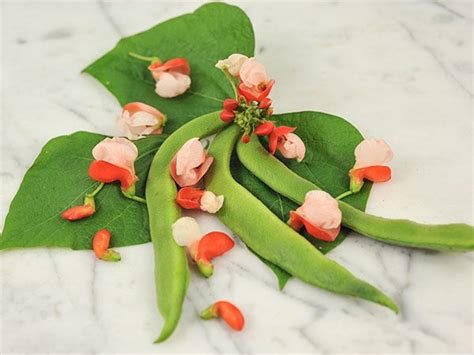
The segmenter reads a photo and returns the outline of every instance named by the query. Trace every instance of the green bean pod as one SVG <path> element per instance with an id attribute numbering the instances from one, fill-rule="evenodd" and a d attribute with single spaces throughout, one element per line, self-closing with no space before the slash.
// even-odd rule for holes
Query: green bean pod
<path id="1" fill-rule="evenodd" d="M 351 206 L 343 201 L 339 201 L 339 206 L 342 213 L 342 224 L 363 235 L 383 242 L 403 246 L 439 250 L 465 251 L 474 249 L 474 227 L 462 223 L 438 225 L 421 224 L 405 219 L 388 219 L 368 214 Z M 243 165 L 263 182 L 278 193 L 301 205 L 304 201 L 305 196 L 308 191 L 322 189 L 313 183 L 296 174 L 275 157 L 269 154 L 256 137 L 253 137 L 248 144 L 238 144 L 237 151 L 239 159 Z"/>
<path id="2" fill-rule="evenodd" d="M 177 245 L 173 239 L 171 226 L 181 215 L 179 206 L 175 202 L 177 190 L 176 185 L 169 172 L 171 160 L 182 145 L 188 140 L 194 137 L 205 137 L 214 133 L 226 125 L 219 118 L 219 112 L 202 116 L 191 121 L 176 131 L 165 141 L 156 154 L 151 165 L 146 186 L 146 197 L 149 216 L 150 229 L 155 259 L 155 280 L 158 308 L 164 319 L 164 323 L 161 333 L 156 342 L 162 342 L 170 336 L 178 324 L 189 281 L 189 271 L 185 249 Z"/>
<path id="3" fill-rule="evenodd" d="M 230 159 L 236 140 L 241 134 L 238 127 L 234 125 L 221 132 L 211 144 L 210 153 L 216 159 L 205 178 L 206 188 L 217 194 L 223 194 L 225 198 L 224 206 L 216 215 L 231 229 L 253 250 L 259 255 L 277 265 L 303 281 L 318 287 L 337 293 L 357 297 L 383 305 L 398 313 L 398 308 L 393 300 L 369 284 L 357 278 L 340 265 L 326 257 L 275 215 L 259 200 L 232 178 L 230 171 Z M 258 158 L 254 162 L 258 164 Z"/>

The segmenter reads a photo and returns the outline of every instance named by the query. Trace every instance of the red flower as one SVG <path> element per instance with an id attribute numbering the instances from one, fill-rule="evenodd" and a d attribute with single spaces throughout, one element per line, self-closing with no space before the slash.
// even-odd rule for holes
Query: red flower
<path id="1" fill-rule="evenodd" d="M 247 102 L 255 101 L 259 102 L 266 98 L 270 93 L 273 86 L 276 80 L 271 80 L 267 83 L 261 84 L 257 87 L 250 87 L 241 82 L 238 87 L 238 94 L 244 96 Z"/>
<path id="2" fill-rule="evenodd" d="M 199 269 L 205 277 L 210 277 L 213 272 L 213 268 L 212 261 L 215 257 L 223 255 L 234 247 L 235 243 L 229 236 L 224 233 L 220 232 L 211 232 L 202 237 L 202 239 L 198 242 L 197 249 L 195 259 Z"/>
<path id="3" fill-rule="evenodd" d="M 234 112 L 227 110 L 223 110 L 220 115 L 221 120 L 227 123 L 229 123 L 233 121 L 235 117 L 235 116 Z"/>
<path id="4" fill-rule="evenodd" d="M 286 135 L 293 132 L 296 128 L 296 127 L 283 126 L 279 126 L 279 127 L 274 128 L 271 133 L 269 139 L 269 150 L 270 154 L 274 155 L 276 151 L 279 141 L 279 140 L 283 139 Z"/>

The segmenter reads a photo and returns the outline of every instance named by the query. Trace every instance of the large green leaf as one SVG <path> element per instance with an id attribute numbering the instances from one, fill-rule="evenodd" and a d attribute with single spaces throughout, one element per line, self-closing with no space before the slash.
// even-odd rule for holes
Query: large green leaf
<path id="1" fill-rule="evenodd" d="M 92 75 L 98 80 L 117 98 L 121 105 L 135 101 L 143 102 L 156 107 L 169 116 L 166 132 L 170 133 L 188 121 L 203 114 L 221 109 L 223 100 L 232 96 L 232 90 L 220 70 L 214 68 L 217 61 L 227 57 L 234 52 L 254 56 L 254 35 L 251 23 L 245 13 L 237 7 L 221 3 L 211 3 L 202 6 L 193 13 L 177 17 L 162 23 L 144 32 L 120 40 L 116 47 L 88 67 L 84 71 Z M 164 60 L 179 57 L 188 58 L 192 71 L 191 75 L 192 83 L 191 89 L 184 95 L 171 99 L 160 98 L 154 91 L 155 82 L 147 68 L 147 63 L 131 57 L 128 52 L 133 52 L 148 56 L 157 56 Z"/>
<path id="2" fill-rule="evenodd" d="M 301 176 L 313 182 L 331 194 L 335 197 L 348 190 L 349 183 L 348 172 L 354 163 L 354 149 L 363 138 L 357 129 L 345 120 L 339 117 L 319 112 L 302 112 L 277 115 L 273 117 L 277 124 L 298 127 L 295 133 L 299 135 L 305 143 L 307 151 L 305 159 L 300 163 L 279 157 L 287 166 Z M 283 221 L 287 221 L 289 217 L 289 211 L 297 209 L 298 205 L 272 190 L 241 165 L 235 156 L 232 163 L 232 172 L 237 181 L 238 181 L 258 198 Z M 344 241 L 348 231 L 345 227 L 334 242 L 326 242 L 318 240 L 303 232 L 303 236 L 323 253 L 327 253 Z M 367 182 L 360 193 L 346 198 L 344 201 L 364 211 L 370 191 L 371 185 Z M 265 261 L 276 275 L 279 281 L 280 286 L 285 284 L 290 275 L 269 262 Z"/>
<path id="3" fill-rule="evenodd" d="M 3 234 L 0 239 L 0 249 L 35 247 L 69 247 L 73 249 L 91 249 L 91 239 L 95 232 L 103 228 L 109 229 L 113 236 L 111 242 L 112 246 L 124 246 L 144 243 L 150 241 L 147 209 L 143 204 L 124 198 L 117 184 L 106 185 L 96 198 L 97 211 L 93 216 L 83 220 L 74 222 L 63 221 L 60 217 L 60 213 L 71 206 L 81 204 L 85 194 L 94 190 L 98 183 L 88 178 L 88 168 L 92 160 L 91 150 L 105 136 L 84 132 L 78 132 L 71 135 L 58 137 L 47 143 L 25 176 L 19 190 L 12 203 L 6 219 Z M 137 176 L 141 179 L 137 182 L 137 195 L 144 196 L 144 188 L 151 160 L 166 136 L 152 136 L 135 142 L 140 152 L 135 164 Z"/>

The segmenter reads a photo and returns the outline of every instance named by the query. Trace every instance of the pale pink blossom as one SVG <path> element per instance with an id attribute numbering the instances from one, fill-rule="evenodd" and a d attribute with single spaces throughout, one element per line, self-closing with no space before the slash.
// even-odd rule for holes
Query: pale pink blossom
<path id="1" fill-rule="evenodd" d="M 92 155 L 96 161 L 104 161 L 111 164 L 129 171 L 132 176 L 135 176 L 134 163 L 138 155 L 138 149 L 132 142 L 125 138 L 119 137 L 114 137 L 112 138 L 106 138 L 95 146 L 92 151 Z"/>
<path id="2" fill-rule="evenodd" d="M 190 88 L 191 84 L 191 80 L 189 76 L 184 74 L 173 72 L 164 72 L 159 75 L 159 79 L 157 80 L 155 88 L 155 92 L 161 97 L 166 98 L 172 98 L 180 95 L 186 92 Z"/>
<path id="3" fill-rule="evenodd" d="M 327 193 L 319 190 L 313 190 L 315 191 L 310 191 L 306 194 L 304 203 L 294 211 L 290 211 L 290 223 L 293 228 L 297 230 L 301 229 L 304 226 L 308 233 L 319 239 L 327 241 L 333 241 L 339 233 L 342 219 L 342 214 L 339 208 L 337 200 Z"/>
<path id="4" fill-rule="evenodd" d="M 249 101 L 257 101 L 259 102 L 268 96 L 274 83 L 274 80 L 269 80 L 264 66 L 254 58 L 249 58 L 241 66 L 239 74 L 241 82 L 238 87 L 239 94 L 244 96 Z"/>
<path id="5" fill-rule="evenodd" d="M 306 151 L 305 145 L 303 141 L 296 134 L 292 133 L 288 133 L 279 139 L 277 146 L 277 148 L 286 159 L 292 159 L 296 158 L 297 161 L 300 162 L 304 159 Z"/>
<path id="6" fill-rule="evenodd" d="M 391 149 L 385 141 L 381 139 L 365 139 L 356 147 L 354 152 L 356 160 L 353 169 L 358 169 L 371 166 L 380 166 L 385 164 L 392 160 L 393 156 L 393 153 Z"/>
<path id="7" fill-rule="evenodd" d="M 242 64 L 249 58 L 246 56 L 241 54 L 235 53 L 230 55 L 227 59 L 223 60 L 219 60 L 215 66 L 220 69 L 224 70 L 225 68 L 233 77 L 238 77 Z"/>
<path id="8" fill-rule="evenodd" d="M 198 138 L 193 138 L 189 140 L 181 147 L 172 160 L 170 166 L 170 172 L 176 183 L 182 187 L 187 186 L 192 186 L 198 183 L 207 171 L 212 163 L 213 162 L 213 158 L 207 154 Z"/>
<path id="9" fill-rule="evenodd" d="M 161 134 L 163 131 L 163 127 L 166 121 L 166 116 L 158 110 L 151 106 L 138 102 L 127 103 L 123 108 L 122 111 L 117 120 L 117 124 L 120 130 L 128 139 L 133 140 L 139 139 L 151 134 Z"/>

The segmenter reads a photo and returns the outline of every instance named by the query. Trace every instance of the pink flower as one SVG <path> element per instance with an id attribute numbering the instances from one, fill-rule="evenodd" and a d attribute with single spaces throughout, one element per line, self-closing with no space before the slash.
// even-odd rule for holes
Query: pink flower
<path id="1" fill-rule="evenodd" d="M 326 241 L 334 241 L 339 233 L 342 219 L 342 214 L 339 208 L 337 200 L 324 191 L 314 190 L 306 194 L 304 203 L 295 211 L 290 211 L 290 224 L 292 228 L 298 231 L 304 226 L 308 233 L 314 237 Z"/>
<path id="2" fill-rule="evenodd" d="M 297 162 L 301 162 L 304 158 L 306 150 L 304 142 L 294 133 L 288 133 L 281 138 L 278 142 L 277 147 L 283 156 L 288 159 L 292 159 L 296 158 Z"/>
<path id="3" fill-rule="evenodd" d="M 391 171 L 390 167 L 384 165 L 393 159 L 393 152 L 386 142 L 381 139 L 364 139 L 356 148 L 354 153 L 356 160 L 354 167 L 349 172 L 350 180 L 350 188 L 353 193 L 358 192 L 362 187 L 365 179 L 374 182 L 384 182 L 391 179 Z"/>
<path id="4" fill-rule="evenodd" d="M 177 184 L 182 187 L 187 186 L 192 186 L 198 183 L 207 171 L 212 163 L 214 159 L 206 153 L 202 145 L 196 137 L 189 140 L 181 147 L 172 160 L 170 166 L 170 173 Z"/>
<path id="5" fill-rule="evenodd" d="M 117 137 L 112 138 L 106 138 L 95 146 L 92 151 L 92 154 L 95 159 L 91 164 L 89 171 L 89 176 L 93 179 L 100 182 L 109 183 L 116 181 L 120 181 L 123 190 L 125 190 L 132 186 L 138 178 L 135 175 L 134 162 L 138 155 L 138 150 L 134 144 L 125 138 Z"/>
<path id="6" fill-rule="evenodd" d="M 156 81 L 155 91 L 160 97 L 169 98 L 179 96 L 188 90 L 191 84 L 191 80 L 189 76 L 191 71 L 188 61 L 184 58 L 175 58 L 163 63 L 157 61 L 151 64 L 148 68 Z"/>
<path id="7" fill-rule="evenodd" d="M 160 134 L 163 132 L 163 128 L 167 118 L 163 113 L 151 106 L 138 102 L 133 102 L 127 104 L 124 106 L 120 115 L 117 120 L 117 123 L 120 130 L 128 139 L 133 140 L 144 138 L 145 135 L 156 134 Z"/>
<path id="8" fill-rule="evenodd" d="M 230 55 L 227 59 L 223 60 L 219 60 L 215 66 L 220 69 L 223 70 L 227 70 L 232 76 L 237 77 L 239 76 L 239 73 L 243 63 L 248 59 L 248 57 L 244 55 L 236 53 Z"/>
<path id="9" fill-rule="evenodd" d="M 244 96 L 249 101 L 260 101 L 268 96 L 274 83 L 274 80 L 269 80 L 264 66 L 253 58 L 250 58 L 243 63 L 240 69 L 240 76 L 241 82 L 238 87 L 239 94 Z"/>

